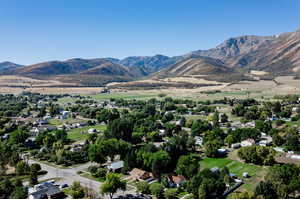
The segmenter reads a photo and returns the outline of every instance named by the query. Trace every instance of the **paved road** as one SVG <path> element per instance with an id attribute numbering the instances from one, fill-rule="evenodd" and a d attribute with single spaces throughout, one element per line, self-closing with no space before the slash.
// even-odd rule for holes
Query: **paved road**
<path id="1" fill-rule="evenodd" d="M 64 169 L 57 168 L 34 160 L 29 160 L 29 164 L 36 163 L 37 163 L 41 165 L 42 170 L 46 170 L 48 173 L 45 175 L 40 177 L 39 180 L 41 181 L 53 178 L 61 178 L 60 183 L 66 183 L 70 185 L 75 181 L 79 181 L 80 182 L 82 186 L 90 188 L 99 193 L 99 187 L 100 187 L 102 183 L 83 177 L 77 174 L 77 171 L 83 170 L 87 168 L 92 164 L 88 163 L 77 167 L 72 168 Z"/>
<path id="2" fill-rule="evenodd" d="M 29 164 L 37 163 L 41 165 L 42 170 L 44 170 L 48 172 L 46 175 L 39 177 L 39 181 L 47 180 L 53 178 L 61 178 L 60 182 L 58 183 L 63 184 L 65 183 L 69 185 L 76 181 L 80 182 L 82 186 L 87 187 L 93 190 L 98 194 L 100 195 L 99 191 L 99 187 L 103 184 L 102 183 L 97 181 L 86 178 L 81 176 L 76 173 L 79 171 L 81 171 L 89 167 L 93 163 L 88 163 L 81 165 L 77 167 L 65 169 L 58 168 L 33 160 L 29 160 Z M 125 193 L 121 191 L 115 194 L 117 195 L 132 194 L 136 193 L 134 189 L 129 190 L 131 191 L 126 191 Z"/>

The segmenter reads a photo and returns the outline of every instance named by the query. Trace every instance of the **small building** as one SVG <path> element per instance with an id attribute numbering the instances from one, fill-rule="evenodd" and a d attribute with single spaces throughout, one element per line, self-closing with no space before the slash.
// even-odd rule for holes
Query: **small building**
<path id="1" fill-rule="evenodd" d="M 274 147 L 273 149 L 277 152 L 285 153 L 284 152 L 284 148 L 280 147 Z"/>
<path id="2" fill-rule="evenodd" d="M 261 146 L 267 146 L 271 145 L 271 141 L 269 140 L 263 140 L 259 141 L 258 145 Z"/>
<path id="3" fill-rule="evenodd" d="M 48 121 L 43 119 L 40 119 L 36 121 L 39 126 L 45 125 L 48 124 Z"/>
<path id="4" fill-rule="evenodd" d="M 59 119 L 67 119 L 69 117 L 69 113 L 71 112 L 68 111 L 62 111 L 60 117 L 59 115 Z"/>
<path id="5" fill-rule="evenodd" d="M 243 140 L 241 143 L 242 148 L 243 147 L 256 145 L 255 144 L 255 140 L 253 139 L 245 139 L 247 140 Z"/>
<path id="6" fill-rule="evenodd" d="M 218 149 L 217 152 L 218 154 L 222 156 L 226 155 L 227 151 L 226 149 L 220 148 L 222 149 Z"/>
<path id="7" fill-rule="evenodd" d="M 248 172 L 243 172 L 242 176 L 245 178 L 248 178 L 249 176 Z"/>
<path id="8" fill-rule="evenodd" d="M 34 137 L 30 137 L 26 139 L 24 144 L 26 145 L 24 146 L 30 147 L 34 147 L 35 145 L 36 138 Z"/>
<path id="9" fill-rule="evenodd" d="M 291 155 L 290 157 L 291 159 L 295 159 L 300 160 L 300 155 Z"/>
<path id="10" fill-rule="evenodd" d="M 118 162 L 114 162 L 107 166 L 107 169 L 113 172 L 120 171 L 124 166 L 124 161 L 116 161 Z"/>
<path id="11" fill-rule="evenodd" d="M 237 149 L 241 147 L 241 144 L 239 143 L 233 143 L 231 146 L 232 148 Z"/>
<path id="12" fill-rule="evenodd" d="M 33 188 L 29 188 L 28 191 L 28 198 L 31 199 L 60 199 L 65 198 L 65 194 L 56 186 L 49 182 L 45 182 L 34 186 Z"/>
<path id="13" fill-rule="evenodd" d="M 89 135 L 90 134 L 97 133 L 97 130 L 94 128 L 92 128 L 88 130 Z"/>
<path id="14" fill-rule="evenodd" d="M 102 88 L 104 89 L 100 90 L 101 95 L 102 94 L 106 93 L 110 93 L 110 90 L 107 88 Z"/>
<path id="15" fill-rule="evenodd" d="M 179 187 L 183 185 L 187 181 L 184 176 L 180 175 L 174 176 L 176 175 L 173 175 L 168 177 L 169 185 L 171 187 Z"/>
<path id="16" fill-rule="evenodd" d="M 194 138 L 195 140 L 195 144 L 199 146 L 202 146 L 203 144 L 203 138 L 199 136 L 195 136 Z"/>
<path id="17" fill-rule="evenodd" d="M 133 169 L 133 170 L 129 172 L 130 175 L 133 180 L 140 181 L 144 181 L 148 179 L 152 178 L 152 173 L 136 168 Z"/>
<path id="18" fill-rule="evenodd" d="M 4 140 L 10 139 L 9 138 L 10 135 L 7 133 L 5 134 L 0 138 Z"/>
<path id="19" fill-rule="evenodd" d="M 85 142 L 80 142 L 72 144 L 70 151 L 72 152 L 76 152 L 81 151 L 85 144 Z"/>
<path id="20" fill-rule="evenodd" d="M 292 110 L 293 113 L 296 113 L 298 111 L 298 107 L 293 107 Z"/>
<path id="21" fill-rule="evenodd" d="M 30 135 L 33 136 L 37 136 L 41 131 L 39 128 L 35 127 L 29 131 Z"/>
<path id="22" fill-rule="evenodd" d="M 211 172 L 216 173 L 220 171 L 221 170 L 217 167 L 214 167 L 210 169 Z"/>

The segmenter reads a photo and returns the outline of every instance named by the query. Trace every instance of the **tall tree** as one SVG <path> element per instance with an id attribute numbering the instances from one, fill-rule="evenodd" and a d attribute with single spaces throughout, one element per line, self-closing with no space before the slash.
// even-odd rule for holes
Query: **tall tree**
<path id="1" fill-rule="evenodd" d="M 104 194 L 108 194 L 111 199 L 112 199 L 114 194 L 119 190 L 121 190 L 125 191 L 126 189 L 126 181 L 122 181 L 119 175 L 115 173 L 109 173 L 106 175 L 106 179 L 105 182 L 101 185 L 100 190 L 100 191 L 104 196 Z"/>

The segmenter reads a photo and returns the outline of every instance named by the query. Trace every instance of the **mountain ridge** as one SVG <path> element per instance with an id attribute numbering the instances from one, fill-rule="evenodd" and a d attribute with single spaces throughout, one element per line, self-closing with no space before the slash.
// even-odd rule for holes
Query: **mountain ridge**
<path id="1" fill-rule="evenodd" d="M 15 65 L 9 62 L 5 66 L 5 70 L 1 70 L 1 62 L 0 65 L 0 74 L 14 74 L 24 76 L 53 76 L 62 75 L 64 76 L 71 75 L 75 76 L 79 74 L 84 75 L 105 76 L 112 80 L 116 76 L 118 80 L 123 79 L 127 81 L 148 77 L 168 76 L 201 75 L 216 77 L 231 73 L 237 75 L 239 72 L 241 77 L 245 74 L 247 70 L 260 70 L 265 71 L 274 76 L 278 75 L 297 74 L 300 70 L 300 30 L 296 30 L 298 31 L 285 33 L 275 36 L 263 36 L 247 35 L 229 38 L 214 48 L 206 50 L 198 50 L 179 56 L 175 56 L 171 57 L 159 54 L 152 56 L 130 56 L 123 59 L 109 58 L 101 58 L 89 59 L 75 58 L 62 61 L 52 61 L 35 64 L 29 66 Z"/>

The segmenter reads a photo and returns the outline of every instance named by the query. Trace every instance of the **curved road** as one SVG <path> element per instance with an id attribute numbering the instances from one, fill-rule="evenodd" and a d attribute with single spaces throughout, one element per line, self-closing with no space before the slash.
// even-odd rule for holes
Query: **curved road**
<path id="1" fill-rule="evenodd" d="M 37 163 L 41 165 L 42 170 L 44 170 L 48 172 L 47 174 L 40 177 L 39 176 L 39 181 L 43 181 L 48 180 L 54 178 L 60 178 L 59 183 L 62 184 L 66 184 L 71 185 L 73 182 L 78 181 L 83 186 L 93 190 L 94 191 L 99 195 L 100 195 L 100 187 L 102 183 L 97 181 L 86 178 L 81 176 L 76 173 L 79 171 L 81 171 L 86 169 L 93 164 L 89 162 L 89 163 L 84 164 L 77 167 L 70 168 L 66 169 L 57 168 L 35 160 L 29 159 L 29 164 Z M 119 191 L 119 192 L 115 194 L 115 196 L 119 195 L 130 194 L 135 194 L 135 189 L 131 189 L 131 190 L 123 192 L 124 191 Z"/>

